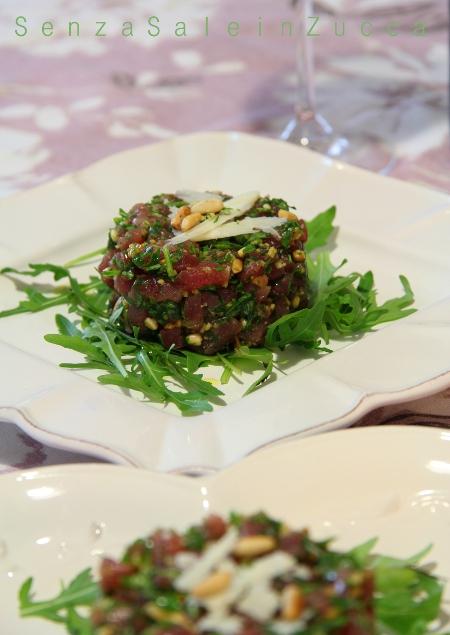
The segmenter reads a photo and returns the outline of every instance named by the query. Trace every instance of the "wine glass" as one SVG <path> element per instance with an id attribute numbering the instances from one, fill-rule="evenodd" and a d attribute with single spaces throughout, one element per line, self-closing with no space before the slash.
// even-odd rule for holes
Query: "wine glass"
<path id="1" fill-rule="evenodd" d="M 298 73 L 297 94 L 295 109 L 295 117 L 289 121 L 281 135 L 282 140 L 289 141 L 314 150 L 331 157 L 336 158 L 342 157 L 349 145 L 348 140 L 335 132 L 331 124 L 317 111 L 315 77 L 314 79 L 315 68 L 314 59 L 313 38 L 307 35 L 307 27 L 308 17 L 313 15 L 313 0 L 291 0 L 296 13 L 296 21 L 300 34 L 297 40 L 297 69 Z"/>
<path id="2" fill-rule="evenodd" d="M 316 66 L 314 56 L 314 37 L 308 36 L 308 18 L 315 15 L 314 0 L 291 0 L 296 16 L 296 20 L 300 34 L 297 41 L 297 69 L 298 73 L 297 96 L 295 108 L 295 117 L 289 121 L 281 135 L 282 139 L 316 151 L 326 156 L 386 174 L 396 165 L 397 159 L 389 153 L 384 145 L 379 143 L 370 127 L 346 125 L 347 131 L 337 130 L 323 114 L 319 112 L 316 93 Z M 354 17 L 355 2 L 342 0 L 338 14 Z M 346 88 L 341 77 L 340 86 L 336 84 L 335 89 L 345 92 Z"/>

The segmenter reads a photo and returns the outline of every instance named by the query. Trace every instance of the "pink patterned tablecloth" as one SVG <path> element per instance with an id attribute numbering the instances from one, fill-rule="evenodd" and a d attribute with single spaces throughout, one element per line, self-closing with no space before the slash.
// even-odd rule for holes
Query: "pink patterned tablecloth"
<path id="1" fill-rule="evenodd" d="M 270 136 L 278 135 L 291 115 L 295 96 L 295 38 L 280 35 L 282 21 L 292 19 L 289 2 L 265 0 L 153 0 L 151 11 L 144 0 L 95 0 L 82 6 L 73 0 L 1 0 L 0 11 L 0 196 L 6 196 L 82 167 L 111 153 L 196 130 L 237 129 Z M 376 0 L 359 0 L 346 15 L 346 36 L 335 37 L 333 11 L 340 10 L 341 0 L 323 0 L 320 4 L 319 35 L 316 39 L 318 98 L 322 112 L 351 138 L 355 131 L 366 134 L 373 151 L 374 169 L 383 168 L 393 176 L 450 191 L 450 150 L 448 130 L 448 5 L 442 0 L 413 2 Z M 0 471 L 90 459 L 45 447 L 10 425 L 0 426 Z M 366 416 L 357 425 L 396 423 L 450 426 L 450 390 L 428 398 L 380 409 Z M 360 36 L 361 21 L 371 18 L 377 31 L 370 37 Z M 160 33 L 153 38 L 147 34 L 149 15 L 157 16 Z M 232 37 L 226 32 L 229 21 L 239 22 L 239 35 Z M 72 37 L 68 36 L 69 21 L 79 22 L 80 37 L 72 24 Z M 412 28 L 420 22 L 424 27 L 420 37 Z M 177 37 L 174 32 L 177 22 L 185 22 L 185 36 L 180 23 Z M 210 35 L 204 35 L 207 16 Z M 395 26 L 396 36 L 386 33 Z"/>

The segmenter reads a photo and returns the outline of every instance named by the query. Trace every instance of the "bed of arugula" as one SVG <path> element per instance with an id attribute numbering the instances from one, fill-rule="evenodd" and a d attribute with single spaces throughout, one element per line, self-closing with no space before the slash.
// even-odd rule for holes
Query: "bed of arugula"
<path id="1" fill-rule="evenodd" d="M 34 313 L 61 306 L 66 312 L 56 316 L 57 333 L 44 335 L 47 342 L 69 349 L 84 356 L 83 361 L 60 364 L 64 368 L 99 371 L 98 380 L 101 384 L 115 385 L 127 391 L 136 391 L 153 403 L 174 404 L 183 415 L 193 415 L 213 410 L 213 404 L 221 404 L 224 393 L 215 385 L 203 378 L 199 370 L 210 365 L 223 368 L 220 381 L 222 385 L 247 373 L 257 373 L 257 378 L 246 391 L 246 395 L 262 386 L 282 363 L 279 352 L 287 347 L 296 347 L 300 358 L 303 349 L 314 350 L 319 354 L 330 352 L 327 345 L 331 336 L 348 337 L 358 336 L 380 324 L 402 318 L 413 312 L 414 296 L 407 278 L 400 276 L 404 294 L 378 305 L 373 272 L 340 274 L 340 270 L 345 261 L 336 266 L 332 263 L 327 246 L 335 232 L 334 222 L 336 210 L 333 206 L 308 222 L 307 263 L 312 301 L 310 307 L 286 315 L 269 326 L 264 348 L 241 347 L 232 352 L 208 356 L 189 351 L 166 350 L 157 342 L 140 339 L 137 334 L 125 333 L 119 325 L 120 309 L 109 315 L 110 288 L 95 274 L 86 282 L 80 282 L 74 273 L 77 266 L 100 254 L 103 250 L 88 254 L 63 266 L 51 264 L 30 264 L 26 272 L 6 267 L 0 273 L 34 278 L 51 273 L 55 284 L 44 293 L 37 284 L 22 285 L 21 289 L 25 295 L 17 307 L 0 312 L 0 318 L 26 313 Z"/>
<path id="2" fill-rule="evenodd" d="M 398 559 L 371 553 L 377 541 L 372 539 L 347 552 L 329 552 L 321 565 L 332 570 L 347 566 L 358 569 L 370 569 L 374 571 L 375 587 L 375 602 L 376 635 L 427 635 L 437 630 L 430 625 L 438 619 L 441 626 L 447 618 L 441 609 L 443 586 L 439 579 L 417 565 L 429 554 L 430 546 L 409 559 Z M 60 593 L 54 598 L 35 602 L 32 594 L 33 578 L 28 578 L 23 584 L 19 592 L 20 615 L 24 618 L 41 618 L 64 626 L 70 635 L 94 635 L 95 631 L 86 613 L 101 596 L 101 590 L 93 575 L 90 568 L 81 571 L 68 585 L 62 585 Z M 309 631 L 301 630 L 302 635 L 325 635 L 329 630 Z"/>

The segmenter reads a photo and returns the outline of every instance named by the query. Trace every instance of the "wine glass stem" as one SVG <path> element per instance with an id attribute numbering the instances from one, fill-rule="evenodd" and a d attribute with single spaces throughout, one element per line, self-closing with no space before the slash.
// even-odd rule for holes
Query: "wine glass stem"
<path id="1" fill-rule="evenodd" d="M 315 118 L 316 112 L 316 97 L 314 71 L 313 35 L 308 35 L 308 30 L 310 27 L 309 18 L 314 15 L 313 10 L 313 4 L 312 0 L 296 0 L 297 18 L 299 33 L 297 48 L 298 94 L 298 98 L 296 106 L 296 113 L 298 118 L 302 121 L 307 121 Z"/>
<path id="2" fill-rule="evenodd" d="M 295 12 L 295 19 L 298 30 L 296 68 L 297 66 L 297 85 L 295 109 L 295 119 L 290 120 L 281 134 L 281 138 L 283 139 L 334 157 L 341 156 L 349 144 L 345 138 L 335 134 L 331 125 L 318 111 L 316 99 L 316 80 L 314 52 L 314 36 L 312 32 L 314 25 L 314 0 L 293 0 Z"/>

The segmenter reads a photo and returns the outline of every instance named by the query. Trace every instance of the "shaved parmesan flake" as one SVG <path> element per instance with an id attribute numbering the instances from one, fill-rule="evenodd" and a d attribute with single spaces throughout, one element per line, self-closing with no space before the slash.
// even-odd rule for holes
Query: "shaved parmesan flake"
<path id="1" fill-rule="evenodd" d="M 296 560 L 288 553 L 280 551 L 276 551 L 266 556 L 261 557 L 255 561 L 255 563 L 247 567 L 245 572 L 247 583 L 252 585 L 258 583 L 268 583 L 271 579 L 289 572 L 295 568 Z"/>
<path id="2" fill-rule="evenodd" d="M 173 245 L 182 243 L 189 240 L 198 241 L 202 235 L 212 230 L 219 222 L 221 217 L 225 216 L 228 221 L 231 218 L 229 209 L 217 215 L 214 220 L 206 219 L 198 224 L 192 229 L 185 232 L 179 232 L 172 238 L 167 241 L 166 245 Z"/>
<path id="3" fill-rule="evenodd" d="M 296 577 L 297 577 L 302 580 L 307 581 L 311 580 L 313 576 L 312 573 L 311 569 L 305 565 L 300 564 L 296 566 L 295 573 Z"/>
<path id="4" fill-rule="evenodd" d="M 177 568 L 184 570 L 193 565 L 199 558 L 197 554 L 190 552 L 182 552 L 177 553 L 174 557 L 174 563 Z"/>
<path id="5" fill-rule="evenodd" d="M 306 628 L 307 624 L 305 619 L 300 619 L 302 620 L 290 621 L 292 622 L 279 620 L 271 622 L 271 630 L 279 635 L 293 635 L 297 633 L 301 633 Z"/>
<path id="6" fill-rule="evenodd" d="M 296 563 L 296 560 L 289 554 L 280 551 L 276 551 L 268 555 L 258 558 L 254 563 L 246 567 L 239 567 L 236 571 L 232 579 L 230 586 L 223 592 L 212 597 L 203 599 L 202 604 L 207 610 L 209 614 L 216 615 L 223 615 L 227 614 L 235 603 L 238 603 L 244 599 L 253 587 L 260 587 L 269 586 L 271 581 L 278 576 L 294 571 Z M 252 604 L 253 606 L 253 597 L 251 599 Z M 270 600 L 266 598 L 269 603 L 273 598 Z"/>
<path id="7" fill-rule="evenodd" d="M 276 612 L 280 605 L 280 600 L 279 596 L 274 590 L 269 587 L 269 582 L 253 584 L 246 596 L 240 601 L 237 608 L 245 614 L 259 621 L 263 622 L 269 620 Z"/>
<path id="8" fill-rule="evenodd" d="M 201 631 L 209 631 L 218 632 L 224 635 L 233 635 L 239 632 L 243 623 L 242 619 L 236 616 L 212 615 L 203 617 L 199 622 L 198 626 Z"/>
<path id="9" fill-rule="evenodd" d="M 243 211 L 243 213 L 249 210 L 253 207 L 260 197 L 260 193 L 257 191 L 250 191 L 245 193 L 226 201 L 226 207 L 230 209 Z"/>
<path id="10" fill-rule="evenodd" d="M 179 190 L 174 194 L 179 198 L 188 203 L 191 204 L 205 200 L 212 200 L 210 199 L 219 200 L 223 200 L 223 197 L 219 194 L 207 191 L 202 192 L 198 191 L 190 190 Z"/>
<path id="11" fill-rule="evenodd" d="M 213 218 L 204 220 L 192 229 L 188 231 L 179 233 L 165 243 L 171 245 L 178 244 L 190 240 L 196 241 L 203 240 L 202 236 L 207 233 L 241 216 L 251 209 L 260 197 L 260 192 L 252 191 L 231 199 L 225 202 L 226 206 L 224 210 Z"/>
<path id="12" fill-rule="evenodd" d="M 232 579 L 230 586 L 224 591 L 211 597 L 203 599 L 201 603 L 211 615 L 218 615 L 225 614 L 241 596 L 243 596 L 247 587 L 247 581 L 241 570 L 238 570 Z"/>
<path id="13" fill-rule="evenodd" d="M 179 211 L 179 208 L 174 206 L 170 206 L 169 209 L 170 209 L 170 213 L 168 216 L 168 217 L 171 222 L 177 215 Z"/>
<path id="14" fill-rule="evenodd" d="M 246 217 L 240 221 L 230 222 L 212 230 L 196 240 L 200 241 L 224 238 L 240 235 L 254 233 L 258 231 L 262 231 L 268 233 L 274 233 L 278 236 L 274 229 L 277 227 L 288 221 L 286 219 L 275 217 L 266 217 L 254 218 Z"/>
<path id="15" fill-rule="evenodd" d="M 210 572 L 229 555 L 237 541 L 239 534 L 235 527 L 231 527 L 224 536 L 208 548 L 200 558 L 183 572 L 175 581 L 174 585 L 177 590 L 184 591 L 189 591 L 207 577 Z"/>

